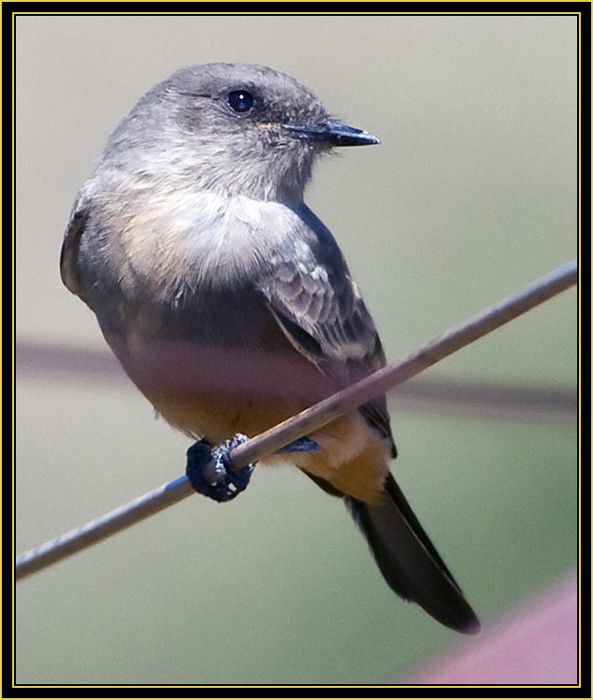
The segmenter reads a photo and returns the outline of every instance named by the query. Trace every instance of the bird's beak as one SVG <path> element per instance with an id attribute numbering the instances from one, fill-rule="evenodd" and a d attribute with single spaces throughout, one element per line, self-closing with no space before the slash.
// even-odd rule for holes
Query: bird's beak
<path id="1" fill-rule="evenodd" d="M 335 146 L 351 146 L 380 144 L 380 139 L 369 132 L 346 125 L 336 120 L 331 119 L 327 119 L 319 123 L 307 125 L 289 124 L 283 125 L 295 138 L 316 141 L 322 141 Z"/>

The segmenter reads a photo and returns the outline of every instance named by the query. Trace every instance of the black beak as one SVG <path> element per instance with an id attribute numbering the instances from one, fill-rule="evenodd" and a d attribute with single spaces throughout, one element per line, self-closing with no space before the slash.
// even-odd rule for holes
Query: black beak
<path id="1" fill-rule="evenodd" d="M 323 141 L 336 146 L 351 146 L 380 144 L 380 139 L 368 132 L 344 124 L 336 120 L 327 119 L 317 124 L 309 125 L 305 125 L 285 124 L 284 126 L 295 138 L 312 140 L 317 141 Z"/>

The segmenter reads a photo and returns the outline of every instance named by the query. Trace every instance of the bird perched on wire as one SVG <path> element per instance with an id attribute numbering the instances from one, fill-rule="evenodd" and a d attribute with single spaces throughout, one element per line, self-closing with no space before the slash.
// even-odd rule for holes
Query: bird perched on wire
<path id="1" fill-rule="evenodd" d="M 384 366 L 386 360 L 377 331 L 333 235 L 304 203 L 303 194 L 316 158 L 335 147 L 378 144 L 379 138 L 332 118 L 316 95 L 290 76 L 262 66 L 216 63 L 183 68 L 145 94 L 112 134 L 90 177 L 77 195 L 62 248 L 61 271 L 64 284 L 94 310 L 104 336 L 132 380 L 167 422 L 198 441 L 188 452 L 188 476 L 196 488 L 219 500 L 226 500 L 245 487 L 251 469 L 225 469 L 234 435 L 255 435 Z M 384 395 L 283 449 L 282 459 L 288 459 L 328 493 L 342 497 L 365 535 L 386 582 L 403 598 L 415 602 L 443 624 L 466 634 L 479 631 L 477 618 L 401 492 L 387 465 L 396 454 Z"/>

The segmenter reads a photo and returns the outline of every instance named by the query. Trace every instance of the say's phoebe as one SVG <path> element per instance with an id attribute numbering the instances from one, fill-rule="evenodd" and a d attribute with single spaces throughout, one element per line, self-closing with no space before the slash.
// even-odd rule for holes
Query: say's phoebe
<path id="1" fill-rule="evenodd" d="M 62 248 L 61 269 L 63 283 L 95 312 L 104 336 L 132 380 L 165 420 L 191 437 L 218 444 L 238 433 L 253 436 L 385 365 L 385 358 L 377 330 L 333 236 L 302 200 L 315 158 L 334 147 L 380 143 L 376 136 L 333 120 L 314 93 L 287 75 L 265 67 L 237 64 L 209 64 L 183 68 L 145 94 L 112 134 L 91 175 L 77 196 Z M 328 493 L 342 497 L 365 535 L 385 580 L 403 599 L 415 601 L 441 623 L 466 634 L 479 631 L 479 621 L 388 470 L 389 459 L 396 454 L 384 395 L 321 429 L 281 458 L 290 460 Z"/>

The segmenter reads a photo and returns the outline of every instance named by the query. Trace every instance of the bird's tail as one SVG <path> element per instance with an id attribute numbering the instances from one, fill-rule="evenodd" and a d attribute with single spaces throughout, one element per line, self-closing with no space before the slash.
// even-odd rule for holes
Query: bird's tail
<path id="1" fill-rule="evenodd" d="M 387 499 L 379 505 L 370 505 L 349 497 L 345 498 L 347 506 L 366 537 L 371 550 L 384 577 L 391 588 L 404 599 L 415 602 L 442 624 L 462 633 L 475 634 L 480 631 L 480 624 L 474 612 L 465 599 L 458 585 L 417 519 L 392 475 L 388 474 L 385 484 Z"/>

